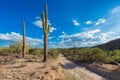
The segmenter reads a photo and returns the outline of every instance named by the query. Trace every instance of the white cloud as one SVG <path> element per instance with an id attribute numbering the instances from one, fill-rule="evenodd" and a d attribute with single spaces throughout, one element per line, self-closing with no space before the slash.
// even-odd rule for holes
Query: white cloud
<path id="1" fill-rule="evenodd" d="M 36 19 L 40 19 L 39 15 L 38 17 L 37 15 Z"/>
<path id="2" fill-rule="evenodd" d="M 87 24 L 91 24 L 93 22 L 89 21 L 84 22 Z"/>
<path id="3" fill-rule="evenodd" d="M 54 36 L 49 36 L 48 39 L 52 39 L 56 37 Z"/>
<path id="4" fill-rule="evenodd" d="M 10 32 L 12 33 L 1 34 L 0 32 L 0 40 L 4 41 L 13 42 L 17 42 L 22 40 L 22 35 L 19 35 L 21 34 L 14 32 Z M 26 37 L 26 40 L 29 45 L 31 45 L 36 46 L 43 43 L 43 40 L 41 39 L 37 39 L 29 37 Z M 6 45 L 8 45 L 7 43 Z"/>
<path id="5" fill-rule="evenodd" d="M 120 6 L 118 6 L 114 8 L 111 10 L 112 15 L 113 14 L 120 13 Z"/>
<path id="6" fill-rule="evenodd" d="M 16 41 L 21 39 L 22 37 L 19 33 L 11 32 L 10 34 L 8 33 L 4 34 L 0 34 L 0 39 L 3 40 L 9 40 Z"/>
<path id="7" fill-rule="evenodd" d="M 63 31 L 62 30 L 62 34 L 66 35 L 67 34 Z"/>
<path id="8" fill-rule="evenodd" d="M 111 31 L 106 33 L 101 33 L 101 35 L 99 36 L 102 41 L 106 41 L 107 38 L 110 39 L 109 37 L 112 37 L 108 35 L 111 35 L 116 33 Z"/>
<path id="9" fill-rule="evenodd" d="M 33 22 L 34 25 L 38 27 L 42 28 L 42 21 L 40 20 L 36 20 L 38 21 Z"/>
<path id="10" fill-rule="evenodd" d="M 77 21 L 79 20 L 74 19 L 72 20 L 74 25 L 77 26 L 79 26 L 81 24 Z"/>
<path id="11" fill-rule="evenodd" d="M 106 22 L 106 20 L 104 19 L 99 19 L 96 23 L 95 25 L 98 25 Z"/>
<path id="12" fill-rule="evenodd" d="M 63 34 L 58 37 L 61 38 L 66 38 L 75 37 L 79 37 L 80 36 L 82 38 L 86 38 L 91 37 L 92 38 L 95 33 L 99 33 L 101 30 L 100 29 L 96 29 L 91 31 L 79 33 L 70 35 L 68 35 L 64 32 L 61 33 Z"/>
<path id="13" fill-rule="evenodd" d="M 38 21 L 33 22 L 34 25 L 40 28 L 43 28 L 42 23 L 42 21 L 40 20 L 36 20 Z M 50 32 L 52 32 L 56 30 L 58 30 L 54 27 L 51 27 L 51 24 L 49 20 L 48 19 L 48 23 L 50 26 Z"/>
<path id="14" fill-rule="evenodd" d="M 50 27 L 50 32 L 52 32 L 58 29 L 55 29 L 57 28 L 52 27 Z"/>
<path id="15" fill-rule="evenodd" d="M 67 37 L 67 34 L 63 31 L 61 36 L 57 36 L 60 38 L 64 38 Z"/>
<path id="16" fill-rule="evenodd" d="M 112 38 L 115 33 L 111 31 L 111 32 L 102 33 L 100 29 L 96 29 L 94 30 L 93 30 L 85 32 L 74 34 L 71 35 L 63 34 L 60 36 L 58 37 L 62 39 L 61 40 L 58 44 L 58 47 L 64 47 L 62 46 L 67 47 L 73 47 L 74 43 L 76 43 L 76 46 L 79 47 L 85 47 L 92 46 L 104 43 L 112 39 L 114 38 Z"/>
<path id="17" fill-rule="evenodd" d="M 54 37 L 48 37 L 48 39 L 52 39 Z"/>
<path id="18" fill-rule="evenodd" d="M 99 25 L 99 26 L 101 29 L 102 30 L 105 32 L 108 31 L 106 32 L 111 31 L 113 31 L 117 33 L 119 36 L 120 34 L 120 5 L 116 7 L 111 9 L 110 11 L 109 9 L 107 16 L 106 20 L 107 20 L 103 25 Z"/>

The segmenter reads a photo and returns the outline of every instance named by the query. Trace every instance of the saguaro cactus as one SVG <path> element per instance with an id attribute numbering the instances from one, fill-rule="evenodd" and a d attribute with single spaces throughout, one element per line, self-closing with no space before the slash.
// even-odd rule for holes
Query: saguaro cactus
<path id="1" fill-rule="evenodd" d="M 22 49 L 23 53 L 22 51 L 22 57 L 25 57 L 26 53 L 26 28 L 24 20 L 22 20 L 23 32 L 23 51 Z"/>
<path id="2" fill-rule="evenodd" d="M 76 54 L 76 50 L 75 43 L 74 44 L 74 52 L 72 53 Z"/>
<path id="3" fill-rule="evenodd" d="M 42 23 L 44 35 L 44 55 L 43 62 L 46 62 L 47 60 L 48 49 L 47 48 L 48 34 L 49 34 L 50 26 L 48 22 L 48 7 L 46 3 L 45 8 L 45 14 L 43 11 L 41 14 L 42 19 Z"/>

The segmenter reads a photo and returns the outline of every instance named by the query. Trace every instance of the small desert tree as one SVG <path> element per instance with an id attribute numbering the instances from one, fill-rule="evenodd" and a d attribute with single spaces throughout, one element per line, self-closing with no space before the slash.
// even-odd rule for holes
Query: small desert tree
<path id="1" fill-rule="evenodd" d="M 42 19 L 42 23 L 44 35 L 44 55 L 43 62 L 46 62 L 47 60 L 47 53 L 48 55 L 47 45 L 48 41 L 47 43 L 48 39 L 48 36 L 50 28 L 50 26 L 48 22 L 48 8 L 46 3 L 45 8 L 45 12 L 42 12 L 41 15 Z"/>
<path id="2" fill-rule="evenodd" d="M 25 57 L 26 53 L 26 28 L 24 20 L 22 20 L 23 32 L 23 48 L 22 57 Z"/>

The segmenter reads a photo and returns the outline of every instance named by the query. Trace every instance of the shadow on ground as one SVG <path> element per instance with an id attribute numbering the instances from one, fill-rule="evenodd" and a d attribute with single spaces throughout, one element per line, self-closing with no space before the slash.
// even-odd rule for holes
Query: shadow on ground
<path id="1" fill-rule="evenodd" d="M 78 67 L 78 66 L 73 63 L 69 62 L 71 63 L 63 64 L 65 65 L 61 64 L 60 64 L 62 68 L 67 69 L 72 69 Z"/>
<path id="2" fill-rule="evenodd" d="M 80 67 L 84 67 L 88 70 L 97 74 L 110 80 L 120 80 L 120 67 L 112 71 L 107 70 L 97 67 L 95 68 L 91 66 L 88 65 L 90 64 L 86 65 L 80 65 L 79 63 Z"/>

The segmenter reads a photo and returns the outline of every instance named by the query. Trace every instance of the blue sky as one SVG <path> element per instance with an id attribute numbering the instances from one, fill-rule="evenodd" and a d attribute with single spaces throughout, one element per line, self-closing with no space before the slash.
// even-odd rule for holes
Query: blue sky
<path id="1" fill-rule="evenodd" d="M 0 46 L 9 46 L 11 43 L 22 40 L 22 19 L 24 19 L 26 24 L 26 29 L 27 43 L 32 46 L 35 47 L 33 46 L 43 47 L 43 32 L 41 24 L 41 12 L 44 11 L 44 6 L 46 2 L 48 4 L 49 14 L 49 22 L 51 25 L 50 33 L 48 39 L 49 39 L 48 44 L 49 48 L 64 47 L 71 47 L 75 44 L 77 47 L 81 47 L 92 46 L 104 43 L 117 38 L 120 38 L 120 0 L 0 0 Z"/>

